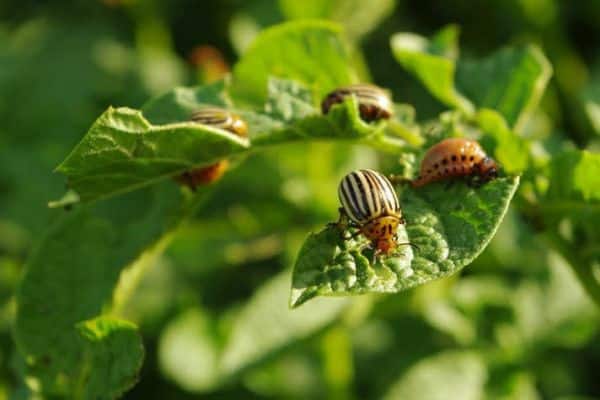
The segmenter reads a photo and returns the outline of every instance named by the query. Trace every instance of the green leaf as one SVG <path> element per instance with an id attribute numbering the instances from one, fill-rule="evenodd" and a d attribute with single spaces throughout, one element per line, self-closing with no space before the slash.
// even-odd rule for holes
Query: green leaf
<path id="1" fill-rule="evenodd" d="M 144 355 L 142 340 L 135 326 L 131 323 L 109 317 L 102 317 L 77 324 L 77 330 L 83 343 L 83 355 L 85 366 L 81 374 L 74 398 L 89 399 L 114 399 L 119 397 L 137 382 Z"/>
<path id="2" fill-rule="evenodd" d="M 447 105 L 458 109 L 468 114 L 472 113 L 475 108 L 491 108 L 501 113 L 511 127 L 519 129 L 528 113 L 537 107 L 552 72 L 551 65 L 538 47 L 532 45 L 512 47 L 500 50 L 480 60 L 456 59 L 456 46 L 458 31 L 455 26 L 448 26 L 429 39 L 410 33 L 399 33 L 392 36 L 391 45 L 394 55 L 401 65 L 418 78 L 433 95 Z"/>
<path id="3" fill-rule="evenodd" d="M 341 231 L 333 225 L 318 233 L 309 236 L 300 252 L 293 271 L 290 305 L 295 308 L 317 295 L 347 295 L 377 292 L 394 293 L 455 273 L 473 261 L 481 252 L 493 236 L 505 213 L 518 185 L 519 177 L 498 178 L 477 189 L 470 188 L 463 183 L 455 183 L 453 187 L 446 189 L 444 183 L 431 184 L 422 188 L 414 189 L 405 187 L 400 194 L 402 209 L 407 222 L 398 228 L 399 242 L 409 241 L 418 246 L 418 250 L 401 245 L 397 255 L 385 258 L 372 265 L 370 261 L 372 250 L 363 250 L 368 241 L 360 235 L 357 239 L 343 239 Z"/>
<path id="4" fill-rule="evenodd" d="M 466 400 L 477 400 L 483 398 L 485 385 L 487 378 L 487 373 L 485 364 L 478 354 L 471 352 L 454 352 L 446 351 L 421 360 L 409 369 L 388 391 L 383 398 L 388 399 L 396 399 L 443 400 L 449 397 Z"/>
<path id="5" fill-rule="evenodd" d="M 597 68 L 591 68 L 589 80 L 588 80 L 586 85 L 582 88 L 579 94 L 579 99 L 582 104 L 586 117 L 593 131 L 596 135 L 600 135 L 600 70 Z M 585 74 L 581 74 L 582 79 L 585 78 Z"/>
<path id="6" fill-rule="evenodd" d="M 159 360 L 161 369 L 164 375 L 168 377 L 187 391 L 198 392 L 209 389 L 217 382 L 218 376 L 217 364 L 219 355 L 219 348 L 214 330 L 213 322 L 201 309 L 193 309 L 185 312 L 177 317 L 167 325 L 161 335 L 159 346 Z"/>
<path id="7" fill-rule="evenodd" d="M 547 195 L 547 200 L 558 201 L 581 201 L 585 202 L 600 201 L 600 154 L 593 153 L 585 150 L 582 151 L 576 150 L 565 152 L 552 160 L 551 165 L 550 185 Z"/>
<path id="8" fill-rule="evenodd" d="M 360 0 L 311 0 L 299 2 L 292 0 L 279 0 L 279 6 L 284 16 L 289 19 L 324 18 L 343 24 L 348 36 L 354 38 L 358 38 L 377 27 L 380 22 L 392 12 L 395 6 L 395 0 L 375 0 L 368 3 Z"/>
<path id="9" fill-rule="evenodd" d="M 160 125 L 188 121 L 192 113 L 204 106 L 214 106 L 228 108 L 230 102 L 227 98 L 225 91 L 226 81 L 223 80 L 210 84 L 192 87 L 178 87 L 152 99 L 145 104 L 142 109 L 143 115 L 150 123 Z"/>
<path id="10" fill-rule="evenodd" d="M 121 197 L 91 206 L 82 206 L 70 212 L 63 212 L 49 229 L 27 262 L 24 274 L 16 295 L 17 312 L 15 319 L 15 336 L 20 352 L 24 355 L 31 378 L 37 380 L 36 388 L 44 393 L 62 395 L 72 393 L 82 372 L 88 367 L 84 357 L 85 350 L 76 327 L 78 323 L 97 317 L 109 308 L 122 302 L 124 294 L 120 289 L 124 287 L 125 292 L 131 283 L 128 272 L 144 267 L 146 261 L 160 253 L 168 242 L 170 235 L 180 222 L 191 214 L 204 197 L 200 194 L 192 198 L 182 198 L 182 192 L 174 185 L 166 184 L 126 194 Z"/>
<path id="11" fill-rule="evenodd" d="M 451 25 L 441 30 L 430 39 L 411 33 L 398 33 L 393 35 L 391 39 L 391 46 L 394 56 L 401 65 L 419 79 L 431 93 L 434 96 L 446 104 L 457 108 L 467 113 L 471 113 L 474 105 L 455 88 L 456 50 L 458 35 L 458 28 Z"/>
<path id="12" fill-rule="evenodd" d="M 308 336 L 325 327 L 333 321 L 349 303 L 347 299 L 325 300 L 318 300 L 299 310 L 290 310 L 285 303 L 288 294 L 290 274 L 285 272 L 279 274 L 257 290 L 254 296 L 245 306 L 236 319 L 222 355 L 220 369 L 223 376 L 231 376 L 238 373 L 244 369 L 292 343 Z"/>
<path id="13" fill-rule="evenodd" d="M 268 97 L 264 114 L 250 111 L 239 111 L 250 127 L 252 144 L 256 147 L 279 144 L 301 140 L 348 140 L 378 148 L 384 151 L 396 153 L 405 147 L 407 142 L 421 139 L 407 124 L 399 120 L 387 121 L 380 121 L 376 123 L 366 123 L 360 117 L 357 99 L 353 97 L 346 99 L 343 103 L 334 105 L 326 115 L 322 115 L 319 109 L 313 106 L 316 100 L 305 86 L 295 81 L 275 78 L 270 78 L 268 85 Z"/>
<path id="14" fill-rule="evenodd" d="M 529 144 L 522 138 L 514 133 L 508 126 L 501 114 L 493 110 L 487 109 L 482 109 L 475 115 L 475 120 L 485 135 L 480 141 L 485 148 L 493 151 L 494 158 L 500 163 L 502 169 L 507 173 L 515 173 L 524 171 L 528 167 L 529 159 Z"/>
<path id="15" fill-rule="evenodd" d="M 519 128 L 524 121 L 525 116 L 537 107 L 552 73 L 552 66 L 539 48 L 533 45 L 526 45 L 502 49 L 480 60 L 460 60 L 457 66 L 456 77 L 456 87 L 478 107 L 492 108 L 500 112 L 506 119 L 510 127 Z"/>
<path id="16" fill-rule="evenodd" d="M 320 98 L 328 92 L 341 85 L 350 83 L 356 80 L 356 75 L 350 66 L 352 61 L 341 35 L 341 28 L 336 24 L 324 21 L 306 20 L 289 22 L 266 29 L 258 36 L 239 62 L 234 66 L 233 75 L 232 92 L 235 98 L 259 107 L 264 104 L 267 97 L 267 80 L 271 76 L 296 80 L 307 85 Z"/>
<path id="17" fill-rule="evenodd" d="M 146 186 L 186 170 L 194 166 L 208 164 L 248 148 L 249 144 L 247 140 L 230 133 L 191 122 L 161 125 L 152 125 L 142 116 L 141 112 L 126 108 L 109 108 L 93 125 L 83 139 L 56 170 L 68 176 L 69 187 L 77 192 L 83 202 L 89 202 Z"/>

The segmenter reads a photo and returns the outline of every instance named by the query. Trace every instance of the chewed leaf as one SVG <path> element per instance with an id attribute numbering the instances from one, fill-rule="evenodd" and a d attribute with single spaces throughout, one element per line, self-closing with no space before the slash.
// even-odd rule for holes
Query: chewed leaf
<path id="1" fill-rule="evenodd" d="M 296 307 L 317 295 L 346 295 L 378 292 L 395 293 L 455 273 L 475 259 L 493 236 L 505 213 L 518 185 L 519 177 L 498 178 L 477 189 L 470 188 L 462 183 L 457 183 L 446 189 L 445 184 L 432 184 L 419 189 L 405 188 L 400 194 L 403 213 L 406 219 L 406 225 L 398 230 L 399 242 L 409 241 L 419 247 L 400 246 L 396 254 L 371 264 L 372 251 L 365 248 L 366 240 L 362 238 L 352 239 L 343 239 L 341 230 L 332 225 L 319 233 L 310 235 L 300 252 L 294 269 L 290 305 Z"/>
<path id="2" fill-rule="evenodd" d="M 391 130 L 392 123 L 383 120 L 378 122 L 368 123 L 362 120 L 360 116 L 358 101 L 355 97 L 350 97 L 341 103 L 333 105 L 327 114 L 323 115 L 320 109 L 315 106 L 321 99 L 316 97 L 308 90 L 306 86 L 296 81 L 274 78 L 270 78 L 268 85 L 268 97 L 264 112 L 244 111 L 238 111 L 250 128 L 250 138 L 254 147 L 284 143 L 297 140 L 360 140 L 364 143 L 390 151 L 402 147 L 408 140 L 403 132 L 399 135 L 402 139 L 384 135 Z M 396 121 L 396 129 L 406 129 L 407 124 L 403 121 Z M 414 139 L 417 134 L 412 133 L 410 139 Z"/>
<path id="3" fill-rule="evenodd" d="M 56 169 L 67 176 L 69 187 L 77 193 L 82 201 L 91 201 L 136 189 L 156 182 L 195 166 L 208 164 L 246 149 L 250 146 L 247 140 L 219 129 L 212 128 L 191 122 L 161 125 L 151 125 L 139 111 L 126 108 L 109 108 L 93 125 L 82 140 L 60 166 Z"/>

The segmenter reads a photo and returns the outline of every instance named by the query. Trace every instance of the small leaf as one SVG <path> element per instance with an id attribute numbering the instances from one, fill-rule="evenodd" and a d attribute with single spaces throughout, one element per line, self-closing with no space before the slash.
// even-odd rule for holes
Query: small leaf
<path id="1" fill-rule="evenodd" d="M 474 260 L 486 246 L 498 227 L 518 186 L 519 177 L 498 178 L 477 189 L 471 189 L 463 183 L 456 183 L 446 190 L 444 184 L 432 184 L 418 189 L 404 188 L 400 196 L 403 213 L 407 221 L 405 225 L 398 228 L 399 242 L 409 241 L 418 246 L 418 250 L 402 245 L 396 256 L 386 258 L 372 265 L 370 261 L 372 250 L 363 250 L 368 241 L 360 235 L 357 239 L 343 239 L 341 231 L 333 225 L 320 232 L 309 236 L 300 252 L 294 268 L 290 304 L 294 308 L 318 295 L 347 295 L 377 292 L 394 293 L 455 273 Z"/>
<path id="2" fill-rule="evenodd" d="M 262 108 L 267 96 L 267 81 L 270 76 L 296 80 L 307 85 L 319 98 L 336 87 L 356 80 L 356 73 L 351 69 L 352 60 L 341 35 L 341 28 L 333 23 L 315 20 L 287 22 L 262 31 L 233 70 L 232 92 L 235 98 Z"/>
<path id="3" fill-rule="evenodd" d="M 442 400 L 452 398 L 467 400 L 477 400 L 483 398 L 487 375 L 486 367 L 484 362 L 476 352 L 453 352 L 447 351 L 423 359 L 410 368 L 387 392 L 383 399 L 401 399 Z"/>
<path id="4" fill-rule="evenodd" d="M 141 368 L 144 355 L 142 340 L 135 326 L 131 323 L 109 317 L 102 317 L 80 323 L 76 326 L 83 346 L 83 356 L 86 367 L 82 371 L 75 394 L 74 398 L 89 399 L 116 399 L 133 386 L 138 381 L 138 372 Z"/>
<path id="5" fill-rule="evenodd" d="M 454 26 L 448 26 L 440 31 L 430 40 L 418 35 L 410 33 L 398 33 L 393 35 L 391 39 L 391 46 L 394 56 L 403 67 L 419 78 L 426 87 L 436 98 L 449 105 L 469 113 L 473 112 L 473 104 L 459 92 L 455 89 L 456 49 L 458 34 L 458 28 Z"/>
<path id="6" fill-rule="evenodd" d="M 552 74 L 552 67 L 540 49 L 532 45 L 502 49 L 480 60 L 460 60 L 457 66 L 456 77 L 456 87 L 478 107 L 492 108 L 498 111 L 505 117 L 509 126 L 519 128 L 524 121 L 524 116 L 536 108 L 544 92 L 549 79 Z"/>
<path id="7" fill-rule="evenodd" d="M 205 165 L 246 149 L 249 145 L 248 141 L 226 131 L 205 126 L 191 122 L 162 125 L 152 125 L 142 116 L 141 112 L 126 108 L 109 108 L 93 125 L 83 139 L 56 170 L 68 176 L 69 187 L 77 192 L 82 201 L 86 202 L 108 197 L 149 185 L 198 165 Z"/>

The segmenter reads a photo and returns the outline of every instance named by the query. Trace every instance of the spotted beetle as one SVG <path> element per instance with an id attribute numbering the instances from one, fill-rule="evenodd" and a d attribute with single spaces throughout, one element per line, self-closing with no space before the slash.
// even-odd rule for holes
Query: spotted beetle
<path id="1" fill-rule="evenodd" d="M 483 184 L 497 177 L 499 168 L 496 162 L 491 158 L 487 156 L 485 152 L 477 141 L 463 138 L 448 138 L 431 147 L 426 153 L 421 163 L 420 172 L 418 178 L 412 181 L 412 187 L 420 187 L 432 182 L 461 177 L 470 177 L 470 183 L 476 186 Z"/>

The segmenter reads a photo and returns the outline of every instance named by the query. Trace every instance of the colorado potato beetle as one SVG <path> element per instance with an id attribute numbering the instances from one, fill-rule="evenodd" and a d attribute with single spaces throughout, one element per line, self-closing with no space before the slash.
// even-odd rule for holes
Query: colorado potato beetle
<path id="1" fill-rule="evenodd" d="M 339 225 L 348 225 L 358 228 L 357 234 L 362 234 L 368 239 L 375 250 L 374 256 L 381 254 L 389 254 L 400 245 L 406 245 L 411 243 L 398 243 L 397 232 L 398 225 L 404 223 L 398 199 L 393 187 L 388 179 L 379 173 L 368 169 L 350 172 L 342 179 L 338 188 L 338 193 L 341 204 Z"/>
<path id="2" fill-rule="evenodd" d="M 215 107 L 206 107 L 195 112 L 191 115 L 190 120 L 198 123 L 216 128 L 223 129 L 242 137 L 247 137 L 247 125 L 243 119 L 227 110 Z M 199 186 L 211 183 L 219 179 L 227 169 L 228 165 L 228 160 L 224 159 L 208 166 L 190 170 L 183 173 L 175 178 L 176 181 L 194 190 Z"/>
<path id="3" fill-rule="evenodd" d="M 358 100 L 360 116 L 365 122 L 370 122 L 382 119 L 389 119 L 393 113 L 393 104 L 390 98 L 384 89 L 370 84 L 354 84 L 338 88 L 327 95 L 321 103 L 322 113 L 327 114 L 332 106 L 342 102 L 348 97 L 354 95 Z"/>
<path id="4" fill-rule="evenodd" d="M 432 182 L 460 177 L 467 177 L 471 178 L 471 183 L 477 185 L 485 183 L 497 177 L 498 171 L 498 165 L 493 159 L 487 156 L 485 152 L 477 141 L 461 138 L 448 138 L 431 147 L 426 153 L 422 161 L 419 176 L 416 180 L 412 181 L 412 187 L 420 187 Z"/>

